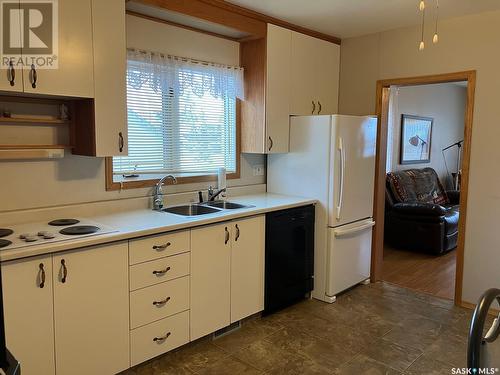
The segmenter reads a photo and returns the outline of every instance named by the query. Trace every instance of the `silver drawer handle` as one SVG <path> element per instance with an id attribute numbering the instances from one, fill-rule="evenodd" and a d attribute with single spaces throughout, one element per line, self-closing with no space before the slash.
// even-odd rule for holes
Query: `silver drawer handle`
<path id="1" fill-rule="evenodd" d="M 171 297 L 168 297 L 163 300 L 159 301 L 154 301 L 153 304 L 155 306 L 161 306 L 165 305 L 169 300 L 170 302 Z"/>
<path id="2" fill-rule="evenodd" d="M 153 342 L 162 342 L 166 340 L 171 334 L 171 332 L 169 332 L 165 335 L 160 337 L 155 337 L 153 338 Z"/>
<path id="3" fill-rule="evenodd" d="M 159 271 L 156 270 L 152 272 L 154 275 L 158 276 L 162 276 L 168 272 L 171 268 L 172 267 L 168 267 L 164 269 Z"/>
<path id="4" fill-rule="evenodd" d="M 155 250 L 164 250 L 170 246 L 171 246 L 171 243 L 169 242 L 165 243 L 167 244 L 159 245 L 154 245 L 153 248 Z"/>

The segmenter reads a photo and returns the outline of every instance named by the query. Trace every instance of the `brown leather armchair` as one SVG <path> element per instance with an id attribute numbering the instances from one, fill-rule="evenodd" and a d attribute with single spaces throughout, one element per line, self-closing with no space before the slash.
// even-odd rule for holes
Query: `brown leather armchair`
<path id="1" fill-rule="evenodd" d="M 445 191 L 434 169 L 429 168 L 413 169 L 388 173 L 386 180 L 385 240 L 391 247 L 435 254 L 441 254 L 455 248 L 457 244 L 459 215 L 459 191 Z"/>

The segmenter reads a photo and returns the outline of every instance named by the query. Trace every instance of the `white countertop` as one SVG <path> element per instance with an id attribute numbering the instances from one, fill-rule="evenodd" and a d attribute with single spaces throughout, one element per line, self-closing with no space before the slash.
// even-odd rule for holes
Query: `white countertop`
<path id="1" fill-rule="evenodd" d="M 227 200 L 254 207 L 229 210 L 223 210 L 216 213 L 188 217 L 162 212 L 157 212 L 150 209 L 137 209 L 128 211 L 114 212 L 108 215 L 100 215 L 87 218 L 111 227 L 117 230 L 117 232 L 81 238 L 49 244 L 43 244 L 8 250 L 0 250 L 0 261 L 5 261 L 57 252 L 140 237 L 199 226 L 261 214 L 268 212 L 301 206 L 316 203 L 315 199 L 288 196 L 266 193 L 259 194 L 238 196 Z"/>

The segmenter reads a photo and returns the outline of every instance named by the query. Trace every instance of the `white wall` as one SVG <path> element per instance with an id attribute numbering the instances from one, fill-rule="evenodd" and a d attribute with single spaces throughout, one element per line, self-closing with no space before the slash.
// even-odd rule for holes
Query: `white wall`
<path id="1" fill-rule="evenodd" d="M 393 145 L 387 149 L 392 150 L 390 171 L 395 171 L 413 168 L 420 168 L 431 167 L 436 171 L 445 188 L 451 189 L 453 185 L 451 179 L 447 173 L 442 149 L 464 138 L 464 120 L 466 100 L 466 88 L 453 83 L 443 84 L 399 87 L 395 87 L 396 92 L 394 118 L 389 125 L 392 129 L 392 139 L 388 140 Z M 400 156 L 401 118 L 402 114 L 430 117 L 434 119 L 431 136 L 431 144 L 430 163 L 400 165 Z M 445 152 L 446 162 L 451 173 L 456 171 L 457 157 L 457 148 Z"/>
<path id="2" fill-rule="evenodd" d="M 500 287 L 500 232 L 498 222 L 500 215 L 500 175 L 497 171 L 500 159 L 500 148 L 497 143 L 500 138 L 500 107 L 498 94 L 500 87 L 500 50 L 497 45 L 500 32 L 500 11 L 446 20 L 440 23 L 440 41 L 436 46 L 429 42 L 432 35 L 426 35 L 427 47 L 423 52 L 418 51 L 419 29 L 415 27 L 394 30 L 357 38 L 344 39 L 342 43 L 341 58 L 340 110 L 344 114 L 357 114 L 374 113 L 377 79 L 416 76 L 477 69 L 477 77 L 473 123 L 468 210 L 466 226 L 463 300 L 470 302 L 476 302 L 481 293 L 490 287 Z"/>
<path id="3" fill-rule="evenodd" d="M 62 160 L 48 161 L 28 161 L 0 162 L 0 212 L 14 210 L 117 199 L 150 195 L 150 189 L 134 189 L 121 192 L 105 192 L 105 176 L 104 159 L 69 155 Z M 224 39 L 127 15 L 127 46 L 222 63 L 239 65 L 239 43 Z M 228 186 L 240 186 L 265 183 L 265 176 L 253 176 L 253 165 L 265 165 L 265 157 L 261 155 L 242 155 L 240 179 L 228 181 Z M 190 191 L 194 191 L 207 188 L 208 183 L 169 186 L 166 190 L 170 193 Z"/>

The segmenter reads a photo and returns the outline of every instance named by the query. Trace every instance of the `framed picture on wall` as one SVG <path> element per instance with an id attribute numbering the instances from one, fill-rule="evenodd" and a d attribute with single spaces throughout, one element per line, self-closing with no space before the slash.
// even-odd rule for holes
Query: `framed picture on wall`
<path id="1" fill-rule="evenodd" d="M 432 129 L 433 123 L 433 118 L 403 114 L 402 113 L 401 122 L 400 158 L 400 164 L 410 164 L 429 163 L 430 161 Z"/>

